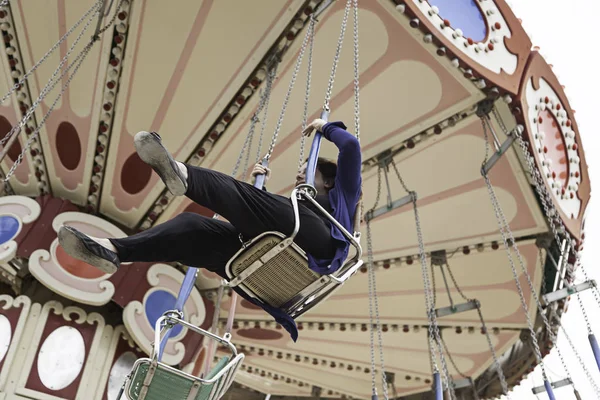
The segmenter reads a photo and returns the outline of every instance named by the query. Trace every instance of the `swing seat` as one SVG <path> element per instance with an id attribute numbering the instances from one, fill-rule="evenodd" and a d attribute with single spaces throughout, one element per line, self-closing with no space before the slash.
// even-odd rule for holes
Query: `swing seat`
<path id="1" fill-rule="evenodd" d="M 251 297 L 264 304 L 281 309 L 293 318 L 298 317 L 318 304 L 342 286 L 344 282 L 358 270 L 363 263 L 361 259 L 362 252 L 358 239 L 360 234 L 351 234 L 299 186 L 292 193 L 291 198 L 297 223 L 290 238 L 279 232 L 266 232 L 253 239 L 232 257 L 226 266 L 226 273 L 229 279 L 229 286 L 238 287 Z M 355 251 L 354 256 L 347 260 L 338 271 L 329 275 L 321 275 L 310 269 L 306 252 L 293 241 L 299 229 L 298 199 L 300 195 L 313 203 L 349 240 Z"/>
<path id="2" fill-rule="evenodd" d="M 236 373 L 244 358 L 244 354 L 238 354 L 235 348 L 229 341 L 230 335 L 226 334 L 225 338 L 221 338 L 211 333 L 172 316 L 163 316 L 156 322 L 156 338 L 152 358 L 141 358 L 136 361 L 125 383 L 124 392 L 128 400 L 218 400 L 224 395 L 233 382 Z M 169 330 L 176 324 L 180 324 L 195 332 L 216 340 L 229 348 L 232 352 L 232 356 L 223 356 L 205 378 L 197 377 L 176 369 L 159 361 L 158 360 L 156 348 L 160 342 L 163 321 L 171 325 Z"/>

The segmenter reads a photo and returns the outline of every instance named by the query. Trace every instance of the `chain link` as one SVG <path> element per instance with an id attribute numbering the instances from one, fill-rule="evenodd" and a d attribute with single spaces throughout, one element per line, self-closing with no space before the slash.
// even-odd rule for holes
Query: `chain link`
<path id="1" fill-rule="evenodd" d="M 332 67 L 325 96 L 324 107 L 326 111 L 330 111 L 330 102 L 332 94 L 334 82 L 339 61 L 343 42 L 345 34 L 349 12 L 353 0 L 347 0 L 345 8 L 342 22 L 339 36 L 335 53 Z M 358 28 L 356 26 L 356 31 Z"/>
<path id="2" fill-rule="evenodd" d="M 98 0 L 65 34 L 61 37 L 57 43 L 51 48 L 46 53 L 27 73 L 25 73 L 19 81 L 13 85 L 11 89 L 0 99 L 0 104 L 3 104 L 4 102 L 13 92 L 21 87 L 33 72 L 35 72 L 40 65 L 47 60 L 47 59 L 72 33 L 94 9 L 99 10 L 103 0 Z M 8 4 L 8 0 L 4 0 L 0 5 L 0 7 Z M 8 140 L 6 136 L 0 143 L 0 144 L 4 144 Z"/>
<path id="3" fill-rule="evenodd" d="M 59 79 L 60 80 L 71 68 L 74 64 L 76 66 L 63 86 L 59 94 L 50 107 L 45 115 L 27 141 L 22 152 L 19 155 L 3 180 L 7 182 L 14 173 L 16 169 L 23 160 L 24 156 L 48 118 L 53 111 L 56 105 L 68 87 L 70 83 L 76 74 L 79 68 L 93 46 L 94 42 L 91 42 L 86 45 L 82 51 L 63 73 Z"/>
<path id="4" fill-rule="evenodd" d="M 307 64 L 307 77 L 302 122 L 302 130 L 303 132 L 307 125 L 309 102 L 310 96 L 310 89 L 312 77 L 312 65 L 314 41 L 315 25 L 316 21 L 313 15 L 311 15 L 310 20 L 309 27 L 310 35 L 309 50 Z M 305 147 L 306 137 L 302 134 L 300 144 L 300 150 L 298 166 L 298 172 L 301 172 L 304 161 Z"/>
<path id="5" fill-rule="evenodd" d="M 354 0 L 353 5 L 353 21 L 354 23 L 353 28 L 354 72 L 354 116 L 355 134 L 358 141 L 360 141 L 360 103 L 359 99 L 360 95 L 359 84 L 359 77 L 360 73 L 359 66 L 359 35 L 358 0 Z"/>
<path id="6" fill-rule="evenodd" d="M 575 246 L 571 237 L 568 233 L 560 216 L 554 205 L 554 202 L 544 183 L 540 172 L 535 165 L 535 161 L 529 151 L 528 147 L 523 138 L 521 129 L 516 129 L 512 132 L 516 137 L 523 156 L 525 159 L 531 177 L 532 177 L 536 190 L 541 201 L 548 221 L 557 244 L 560 245 L 561 241 L 558 229 L 556 225 L 558 225 L 565 238 L 571 250 L 575 255 L 576 262 L 583 274 L 586 281 L 590 281 L 586 270 L 580 262 L 580 250 Z M 493 112 L 495 118 L 501 127 L 505 134 L 509 134 L 507 129 L 498 111 L 494 107 Z M 566 263 L 567 269 L 574 279 L 575 265 L 568 264 L 568 253 L 563 255 L 563 263 Z M 593 286 L 592 291 L 597 304 L 600 305 L 600 295 L 597 287 Z M 583 312 L 588 332 L 591 333 L 591 327 L 585 311 Z"/>
<path id="7" fill-rule="evenodd" d="M 428 325 L 430 348 L 430 352 L 432 367 L 434 373 L 439 372 L 435 358 L 436 347 L 439 356 L 444 384 L 448 391 L 452 400 L 456 399 L 452 377 L 448 370 L 443 351 L 441 337 L 434 306 L 432 290 L 432 286 L 428 275 L 426 254 L 425 253 L 424 242 L 417 203 L 417 197 L 416 192 L 408 190 L 400 173 L 393 159 L 392 158 L 391 163 L 398 179 L 411 198 L 413 206 L 417 235 L 422 277 L 424 286 L 426 309 L 428 317 Z"/>
<path id="8" fill-rule="evenodd" d="M 513 274 L 521 300 L 522 305 L 526 316 L 536 355 L 538 359 L 544 380 L 548 380 L 536 335 L 533 329 L 533 324 L 529 316 L 528 309 L 524 299 L 524 295 L 520 284 L 510 250 L 512 248 L 518 260 L 524 276 L 525 276 L 534 299 L 540 316 L 544 324 L 552 343 L 556 344 L 556 349 L 558 353 L 565 372 L 570 378 L 570 374 L 561 352 L 557 344 L 557 338 L 545 314 L 542 306 L 529 274 L 526 269 L 525 265 L 507 220 L 500 206 L 494 190 L 486 173 L 484 176 L 500 228 L 506 251 L 507 251 Z M 484 134 L 486 150 L 486 155 L 489 145 L 487 131 L 484 127 Z M 580 357 L 576 348 L 572 345 L 572 350 L 578 358 Z M 510 248 L 508 244 L 507 233 L 511 244 Z M 587 376 L 590 381 L 592 376 Z M 484 164 L 488 160 L 484 160 Z"/>
<path id="9" fill-rule="evenodd" d="M 68 70 L 64 71 L 57 79 L 56 77 L 63 68 L 69 57 L 94 19 L 94 15 L 100 13 L 100 8 L 96 4 L 96 10 L 92 16 L 87 22 L 80 33 L 75 40 L 73 44 L 66 54 L 61 60 L 59 64 L 35 101 L 27 111 L 19 123 L 14 126 L 5 136 L 0 142 L 0 145 L 4 145 L 10 138 L 14 134 L 22 129 L 33 114 L 39 105 L 58 83 L 65 75 Z M 22 160 L 22 156 L 29 148 L 24 148 L 20 158 Z M 12 174 L 8 173 L 4 181 L 6 181 L 10 178 Z M 14 165 L 18 165 L 16 161 Z"/>
<path id="10" fill-rule="evenodd" d="M 566 230 L 563 222 L 554 206 L 554 202 L 550 194 L 544 185 L 540 171 L 536 168 L 534 160 L 522 136 L 522 129 L 517 128 L 512 132 L 516 137 L 524 157 L 528 166 L 529 172 L 534 182 L 535 187 L 542 204 L 556 241 L 557 245 L 561 244 L 560 236 L 557 228 L 555 222 L 558 224 L 570 249 L 574 252 L 576 260 L 576 265 L 580 260 L 580 251 L 573 244 L 573 240 Z M 547 317 L 543 312 L 539 301 L 536 294 L 532 289 L 538 308 L 551 340 L 556 347 L 562 366 L 570 379 L 570 374 L 565 361 L 558 345 L 556 336 L 550 327 Z M 583 363 L 579 354 L 570 339 L 568 339 L 570 347 L 578 359 L 597 395 L 600 399 L 600 391 Z M 577 294 L 589 334 L 593 333 L 592 332 L 588 317 L 579 294 Z M 494 107 L 493 112 L 495 118 L 500 125 L 505 134 L 509 133 L 498 111 Z M 569 252 L 563 255 L 563 263 L 565 263 L 570 274 L 574 277 L 573 271 L 576 268 L 568 263 L 568 258 Z M 598 290 L 595 285 L 592 290 L 597 303 L 600 304 L 600 300 L 598 297 Z M 582 264 L 579 264 L 580 268 L 584 275 L 585 281 L 590 281 L 586 271 Z M 525 274 L 531 286 L 529 276 L 526 272 Z M 562 326 L 559 319 L 557 318 L 558 323 L 562 329 Z M 563 331 L 566 336 L 566 331 L 563 327 Z M 517 250 L 516 254 L 520 256 Z"/>
<path id="11" fill-rule="evenodd" d="M 291 94 L 293 88 L 304 56 L 309 39 L 311 35 L 311 29 L 307 29 L 301 47 L 292 75 L 283 103 L 281 111 L 278 119 L 276 125 L 274 133 L 267 153 L 263 159 L 269 160 L 272 155 L 277 138 L 280 131 L 284 116 L 287 109 L 288 104 Z"/>
<path id="12" fill-rule="evenodd" d="M 371 368 L 372 390 L 372 394 L 376 396 L 375 369 L 375 357 L 374 331 L 376 328 L 378 335 L 378 342 L 381 367 L 383 395 L 386 400 L 388 400 L 387 381 L 385 370 L 383 351 L 383 342 L 378 303 L 374 265 L 373 249 L 371 227 L 371 220 L 367 220 L 367 245 L 368 263 L 369 309 L 370 331 Z M 375 210 L 380 202 L 381 194 L 381 181 L 382 169 L 378 168 L 378 183 L 376 199 L 371 211 Z M 373 320 L 373 313 L 375 313 L 375 323 Z"/>
<path id="13" fill-rule="evenodd" d="M 508 392 L 508 386 L 503 370 L 499 361 L 492 342 L 490 334 L 485 322 L 481 309 L 479 302 L 477 302 L 477 310 L 480 320 L 482 328 L 486 337 L 486 340 L 494 361 L 494 363 L 501 385 L 504 395 L 510 400 L 510 396 Z"/>
<path id="14" fill-rule="evenodd" d="M 578 353 L 575 353 L 577 359 L 579 364 L 582 368 L 587 377 L 591 384 L 598 398 L 600 398 L 600 390 L 598 386 L 592 377 L 590 373 L 585 364 Z M 559 326 L 568 342 L 571 348 L 575 348 L 575 347 L 568 334 L 566 330 L 563 326 L 559 318 L 554 309 L 551 310 L 551 311 L 555 318 L 555 320 Z M 563 369 L 565 364 L 565 363 L 561 356 L 561 361 L 563 364 Z M 567 369 L 568 378 L 571 379 Z"/>
<path id="15" fill-rule="evenodd" d="M 9 1 L 10 0 L 2 0 L 0 3 L 0 7 L 3 7 L 8 5 Z"/>

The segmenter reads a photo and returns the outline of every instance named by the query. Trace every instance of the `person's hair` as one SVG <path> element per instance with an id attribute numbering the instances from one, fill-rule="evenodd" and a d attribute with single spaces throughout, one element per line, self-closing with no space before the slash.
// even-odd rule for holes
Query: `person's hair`
<path id="1" fill-rule="evenodd" d="M 316 168 L 321 174 L 325 180 L 331 180 L 333 185 L 335 181 L 336 173 L 337 175 L 337 163 L 333 160 L 322 157 L 317 157 L 317 163 Z M 307 156 L 305 162 L 308 162 L 309 158 Z"/>
<path id="2" fill-rule="evenodd" d="M 317 160 L 317 168 L 320 172 L 324 179 L 325 180 L 331 180 L 333 186 L 337 172 L 337 164 L 332 160 L 320 157 Z"/>

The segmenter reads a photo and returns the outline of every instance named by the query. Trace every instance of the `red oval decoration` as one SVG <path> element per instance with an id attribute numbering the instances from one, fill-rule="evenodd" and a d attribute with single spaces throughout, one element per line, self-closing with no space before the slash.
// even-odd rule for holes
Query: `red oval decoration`
<path id="1" fill-rule="evenodd" d="M 136 194 L 142 191 L 148 184 L 150 180 L 152 172 L 151 167 L 140 159 L 137 153 L 133 153 L 125 162 L 122 168 L 121 175 L 121 184 L 123 189 L 130 194 Z"/>
<path id="2" fill-rule="evenodd" d="M 10 132 L 13 127 L 10 123 L 4 116 L 0 116 L 0 137 L 3 138 Z M 22 151 L 22 149 L 19 141 L 17 140 L 11 147 L 8 152 L 8 157 L 14 162 Z"/>
<path id="3" fill-rule="evenodd" d="M 69 170 L 75 170 L 79 164 L 81 160 L 82 151 L 81 146 L 81 142 L 79 138 L 78 133 L 74 126 L 70 123 L 65 121 L 58 126 L 56 140 L 56 147 L 59 159 L 64 167 Z"/>

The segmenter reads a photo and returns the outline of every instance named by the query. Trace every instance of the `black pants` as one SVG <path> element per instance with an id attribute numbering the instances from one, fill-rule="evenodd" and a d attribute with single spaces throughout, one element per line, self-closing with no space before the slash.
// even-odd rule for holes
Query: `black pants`
<path id="1" fill-rule="evenodd" d="M 192 213 L 182 213 L 171 220 L 129 237 L 110 240 L 117 249 L 121 262 L 177 262 L 194 267 L 203 267 L 225 277 L 225 264 L 242 247 L 238 234 L 242 234 L 244 240 L 249 240 L 266 231 L 277 231 L 287 235 L 292 233 L 294 226 L 293 207 L 289 198 L 269 193 L 219 172 L 199 167 L 188 166 L 188 189 L 185 196 L 222 216 L 230 223 Z M 329 224 L 311 210 L 301 203 L 299 207 L 300 215 L 300 229 L 295 241 L 299 246 L 316 258 L 333 258 L 335 250 Z"/>

